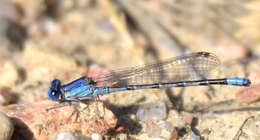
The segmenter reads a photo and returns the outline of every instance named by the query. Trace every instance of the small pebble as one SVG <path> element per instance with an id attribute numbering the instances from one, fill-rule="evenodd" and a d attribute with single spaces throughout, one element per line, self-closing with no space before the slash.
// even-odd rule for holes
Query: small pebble
<path id="1" fill-rule="evenodd" d="M 202 91 L 201 89 L 200 94 L 198 94 L 200 98 L 199 98 L 202 103 L 206 103 L 210 101 L 211 99 L 211 98 L 208 93 L 203 90 Z"/>
<path id="2" fill-rule="evenodd" d="M 171 139 L 173 134 L 173 132 L 174 134 L 176 130 L 172 125 L 172 124 L 166 121 L 161 121 L 159 122 L 158 123 L 158 124 L 161 128 L 161 133 L 160 137 L 167 139 Z"/>
<path id="3" fill-rule="evenodd" d="M 248 103 L 246 104 L 252 103 L 260 99 L 260 84 L 256 85 L 255 85 L 251 87 L 242 89 L 241 90 L 237 92 L 236 96 L 236 100 L 237 100 L 243 103 Z"/>
<path id="4" fill-rule="evenodd" d="M 200 136 L 197 135 L 192 131 L 191 130 L 189 134 L 192 140 L 201 140 Z"/>
<path id="5" fill-rule="evenodd" d="M 5 87 L 1 87 L 0 90 L 0 103 L 1 105 L 5 105 L 10 103 L 12 99 L 12 96 L 10 92 L 10 88 Z"/>
<path id="6" fill-rule="evenodd" d="M 120 134 L 116 137 L 120 140 L 127 140 L 128 138 L 127 139 L 127 134 L 122 133 Z"/>
<path id="7" fill-rule="evenodd" d="M 7 45 L 8 47 L 13 47 L 10 49 L 20 48 L 26 36 L 25 30 L 21 25 L 22 15 L 19 11 L 17 7 L 13 2 L 7 0 L 4 0 L 0 1 L 0 10 L 1 8 L 0 17 L 0 44 L 1 48 Z M 7 44 L 11 43 L 13 45 L 8 45 Z"/>
<path id="8" fill-rule="evenodd" d="M 97 133 L 93 133 L 91 136 L 92 140 L 102 140 L 102 136 L 101 135 Z"/>
<path id="9" fill-rule="evenodd" d="M 159 123 L 158 121 L 158 125 L 168 131 L 173 131 L 174 129 L 173 125 L 169 122 L 167 121 L 160 121 Z"/>
<path id="10" fill-rule="evenodd" d="M 103 118 L 106 124 L 107 125 L 111 127 L 115 127 L 117 123 L 117 119 L 115 115 L 114 115 L 112 111 L 106 108 L 104 110 L 105 113 L 103 117 L 105 118 Z"/>
<path id="11" fill-rule="evenodd" d="M 176 139 L 178 136 L 177 130 L 173 127 L 171 123 L 166 121 L 159 121 L 155 122 L 151 121 L 147 123 L 146 124 L 146 129 L 145 131 L 149 137 L 157 138 L 172 139 Z"/>
<path id="12" fill-rule="evenodd" d="M 143 121 L 141 122 L 146 122 L 150 120 L 162 120 L 166 118 L 167 117 L 167 113 L 166 104 L 162 101 L 156 101 L 158 102 L 148 103 L 150 104 L 145 104 L 139 107 L 136 115 L 138 120 Z"/>
<path id="13" fill-rule="evenodd" d="M 1 11 L 0 14 L 0 18 L 6 18 L 14 21 L 15 20 L 19 19 L 21 14 L 19 12 L 16 7 L 12 2 L 8 1 L 0 1 L 0 7 Z"/>
<path id="14" fill-rule="evenodd" d="M 244 46 L 238 45 L 240 44 L 236 44 L 229 42 L 223 42 L 216 46 L 217 53 L 216 51 L 216 53 L 221 59 L 226 61 L 231 60 L 242 58 L 247 56 L 248 54 L 248 49 Z"/>
<path id="15" fill-rule="evenodd" d="M 120 133 L 124 131 L 125 129 L 125 127 L 123 126 L 118 126 L 115 131 L 116 133 Z"/>
<path id="16" fill-rule="evenodd" d="M 14 86 L 20 79 L 21 78 L 19 74 L 18 69 L 15 65 L 10 62 L 6 61 L 1 67 L 0 65 L 0 86 Z"/>
<path id="17" fill-rule="evenodd" d="M 254 139 L 259 139 L 260 137 L 260 116 L 256 116 L 252 119 L 249 119 L 246 123 L 245 127 L 243 128 L 243 132 L 253 137 L 251 138 Z"/>
<path id="18" fill-rule="evenodd" d="M 58 36 L 58 37 L 62 35 L 63 33 L 60 25 L 55 22 L 56 21 L 49 19 L 47 19 L 43 21 L 43 27 L 47 33 L 53 37 Z"/>
<path id="19" fill-rule="evenodd" d="M 14 129 L 14 127 L 11 121 L 7 115 L 1 112 L 0 113 L 0 125 L 1 123 L 0 132 L 0 140 L 10 140 L 12 136 Z"/>
<path id="20" fill-rule="evenodd" d="M 183 116 L 182 116 L 175 110 L 170 110 L 169 113 L 168 117 L 169 115 L 169 120 L 174 127 L 181 128 L 185 127 L 185 123 L 186 123 L 183 118 Z"/>
<path id="21" fill-rule="evenodd" d="M 145 132 L 149 135 L 147 136 L 152 137 L 156 138 L 160 137 L 161 133 L 161 129 L 156 123 L 152 122 L 148 124 L 147 123 L 146 131 Z"/>
<path id="22" fill-rule="evenodd" d="M 183 118 L 185 122 L 187 125 L 191 125 L 194 118 L 195 117 L 191 114 L 186 112 L 182 112 Z"/>
<path id="23" fill-rule="evenodd" d="M 63 132 L 56 135 L 56 136 L 51 139 L 52 140 L 90 140 L 92 139 L 88 137 L 78 133 L 68 132 Z"/>

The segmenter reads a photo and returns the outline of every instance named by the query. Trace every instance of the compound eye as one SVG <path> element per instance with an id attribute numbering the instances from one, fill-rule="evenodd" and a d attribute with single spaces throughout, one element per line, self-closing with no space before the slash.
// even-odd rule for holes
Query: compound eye
<path id="1" fill-rule="evenodd" d="M 53 80 L 49 89 L 47 93 L 49 99 L 54 100 L 52 101 L 57 101 L 59 98 L 61 93 L 60 92 L 60 81 L 58 80 Z"/>

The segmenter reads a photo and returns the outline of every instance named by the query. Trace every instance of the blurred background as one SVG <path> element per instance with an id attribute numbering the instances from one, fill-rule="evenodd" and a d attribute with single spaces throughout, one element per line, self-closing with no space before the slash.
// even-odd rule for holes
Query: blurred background
<path id="1" fill-rule="evenodd" d="M 177 130 L 179 139 L 194 139 L 199 136 L 208 139 L 231 139 L 244 119 L 253 114 L 259 114 L 259 108 L 260 74 L 260 1 L 240 0 L 130 0 L 19 0 L 0 0 L 0 103 L 2 107 L 11 104 L 31 104 L 48 99 L 46 93 L 51 81 L 55 78 L 59 79 L 65 84 L 84 75 L 97 75 L 103 71 L 141 65 L 193 52 L 206 51 L 214 54 L 220 59 L 221 64 L 213 74 L 212 78 L 237 77 L 245 77 L 251 80 L 253 86 L 248 88 L 216 86 L 208 88 L 204 87 L 180 88 L 163 91 L 159 90 L 151 90 L 109 95 L 101 98 L 116 115 L 119 119 L 119 124 L 127 122 L 123 116 L 132 115 L 136 106 L 161 100 L 166 102 L 168 113 L 172 110 L 177 113 L 184 112 L 196 113 L 205 120 L 193 126 L 200 132 L 193 135 L 186 131 Z M 160 134 L 154 134 L 155 129 L 141 129 L 131 124 L 120 134 L 126 134 L 127 138 L 140 139 L 157 138 L 168 139 L 173 137 L 165 137 Z M 251 139 L 259 138 L 260 129 L 246 135 Z M 247 95 L 254 93 L 254 99 L 240 99 L 242 93 Z M 203 112 L 219 112 L 213 117 L 205 118 Z M 242 114 L 237 115 L 236 109 L 245 107 L 250 109 L 241 109 Z M 231 131 L 223 133 L 223 127 Z M 235 121 L 233 116 L 239 116 Z M 117 137 L 118 134 L 110 137 Z M 226 113 L 218 113 L 222 111 Z"/>

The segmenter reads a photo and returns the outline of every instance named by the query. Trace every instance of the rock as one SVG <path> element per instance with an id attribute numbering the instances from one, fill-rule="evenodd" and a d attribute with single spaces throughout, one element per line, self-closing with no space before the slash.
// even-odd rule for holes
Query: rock
<path id="1" fill-rule="evenodd" d="M 242 89 L 238 91 L 235 98 L 237 98 L 235 99 L 243 103 L 247 103 L 248 104 L 256 101 L 260 99 L 260 84 L 256 85 L 255 85 L 251 87 Z"/>
<path id="2" fill-rule="evenodd" d="M 0 139 L 3 140 L 10 140 L 13 134 L 14 129 L 13 125 L 11 121 L 5 113 L 0 112 L 0 125 L 1 123 L 0 132 Z"/>
<path id="3" fill-rule="evenodd" d="M 145 104 L 139 107 L 137 113 L 136 112 L 137 119 L 143 122 L 148 122 L 150 120 L 162 120 L 166 118 L 167 116 L 167 111 L 166 104 L 162 101 L 157 101 L 152 103 L 146 104 Z"/>
<path id="4" fill-rule="evenodd" d="M 81 103 L 80 102 L 78 110 L 81 112 L 75 112 L 73 115 L 72 113 L 74 110 L 74 106 L 65 106 L 59 107 L 46 111 L 47 108 L 53 107 L 57 103 L 50 101 L 43 101 L 30 105 L 24 105 L 20 104 L 14 105 L 9 105 L 2 109 L 2 111 L 7 112 L 8 117 L 12 117 L 12 121 L 15 127 L 13 138 L 22 138 L 27 139 L 31 138 L 40 139 L 49 139 L 53 137 L 62 132 L 75 132 L 80 133 L 87 136 L 96 133 L 102 134 L 107 132 L 110 129 L 115 128 L 117 122 L 116 118 L 111 111 L 104 107 L 104 103 L 98 103 L 98 110 L 99 108 L 101 119 L 97 114 L 97 110 L 95 102 Z"/>

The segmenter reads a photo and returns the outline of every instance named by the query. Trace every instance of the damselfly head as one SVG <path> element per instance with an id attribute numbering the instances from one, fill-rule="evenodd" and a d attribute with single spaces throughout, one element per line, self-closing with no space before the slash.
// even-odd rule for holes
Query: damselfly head
<path id="1" fill-rule="evenodd" d="M 54 100 L 52 101 L 57 101 L 59 98 L 61 94 L 60 87 L 61 84 L 60 80 L 55 79 L 55 81 L 54 79 L 51 83 L 51 85 L 49 89 L 47 94 L 49 99 Z"/>

